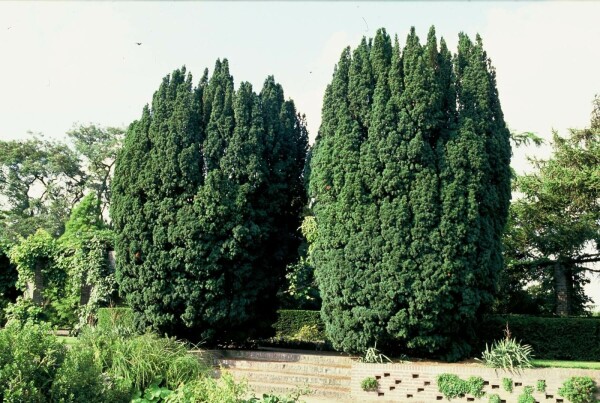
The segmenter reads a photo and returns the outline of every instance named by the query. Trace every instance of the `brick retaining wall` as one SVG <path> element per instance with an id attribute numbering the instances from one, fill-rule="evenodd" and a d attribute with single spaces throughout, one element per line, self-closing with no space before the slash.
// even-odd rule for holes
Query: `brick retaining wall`
<path id="1" fill-rule="evenodd" d="M 517 402 L 518 396 L 522 394 L 525 386 L 531 386 L 534 390 L 533 396 L 538 403 L 549 403 L 568 402 L 558 395 L 558 390 L 566 379 L 573 376 L 591 376 L 600 386 L 600 371 L 596 370 L 545 368 L 525 369 L 519 374 L 501 370 L 497 371 L 477 365 L 427 364 L 414 363 L 404 364 L 375 364 L 353 363 L 352 368 L 351 393 L 352 399 L 356 401 L 405 402 L 421 402 L 425 403 L 448 400 L 438 390 L 436 379 L 438 375 L 445 373 L 454 374 L 465 380 L 472 376 L 481 376 L 485 382 L 484 391 L 488 394 L 494 393 L 499 395 L 501 399 L 507 403 Z M 379 389 L 375 392 L 366 392 L 362 390 L 360 384 L 365 377 L 376 377 L 379 382 Z M 464 402 L 472 401 L 488 402 L 487 395 L 480 399 L 468 395 L 463 398 L 455 398 L 452 402 Z M 505 392 L 502 382 L 502 378 L 511 378 L 513 382 L 513 393 Z M 538 380 L 544 380 L 546 384 L 546 393 L 537 392 L 536 388 Z"/>

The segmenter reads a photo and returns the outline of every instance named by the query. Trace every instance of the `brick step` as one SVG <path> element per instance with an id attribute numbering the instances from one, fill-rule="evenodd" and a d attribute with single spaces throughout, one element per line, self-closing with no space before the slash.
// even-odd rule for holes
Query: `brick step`
<path id="1" fill-rule="evenodd" d="M 262 361 L 264 360 L 234 359 L 224 358 L 218 360 L 218 364 L 225 368 L 231 368 L 249 370 L 264 371 L 284 373 L 293 373 L 317 375 L 329 375 L 351 377 L 351 367 L 336 365 L 326 365 L 304 362 Z"/>
<path id="2" fill-rule="evenodd" d="M 234 375 L 234 377 L 246 378 L 250 383 L 254 382 L 276 384 L 289 384 L 302 386 L 306 385 L 312 387 L 331 387 L 338 388 L 350 391 L 351 378 L 348 376 L 340 376 L 300 373 L 269 371 L 259 371 L 255 369 L 228 368 L 227 371 Z"/>
<path id="3" fill-rule="evenodd" d="M 292 352 L 288 350 L 269 351 L 267 350 L 214 350 L 210 352 L 217 358 L 242 359 L 247 359 L 255 361 L 286 362 L 311 363 L 321 365 L 331 365 L 352 367 L 352 357 L 345 356 L 333 353 L 313 352 Z"/>
<path id="4" fill-rule="evenodd" d="M 303 389 L 307 388 L 310 389 L 310 394 L 301 396 L 299 401 L 312 402 L 347 402 L 351 401 L 350 393 L 349 389 L 321 386 L 317 387 L 312 385 L 298 385 L 290 383 L 278 383 L 249 381 L 248 384 L 258 398 L 264 394 L 276 394 L 282 396 L 287 395 L 291 395 L 298 391 L 298 388 Z"/>

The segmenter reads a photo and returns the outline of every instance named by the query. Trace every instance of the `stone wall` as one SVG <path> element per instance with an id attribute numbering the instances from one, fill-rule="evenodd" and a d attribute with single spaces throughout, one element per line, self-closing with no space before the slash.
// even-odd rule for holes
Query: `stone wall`
<path id="1" fill-rule="evenodd" d="M 573 376 L 591 376 L 600 387 L 600 370 L 564 369 L 551 369 L 539 368 L 523 370 L 519 373 L 515 373 L 483 367 L 478 364 L 468 365 L 438 364 L 434 363 L 384 364 L 374 364 L 354 363 L 352 367 L 351 394 L 353 401 L 408 402 L 421 402 L 425 403 L 448 400 L 438 390 L 436 379 L 438 375 L 445 373 L 454 374 L 465 380 L 472 376 L 481 376 L 484 380 L 484 391 L 488 394 L 498 394 L 503 402 L 509 403 L 516 402 L 526 386 L 531 386 L 534 390 L 532 395 L 538 403 L 559 403 L 568 401 L 558 395 L 558 390 L 566 379 Z M 379 382 L 379 390 L 371 392 L 366 392 L 361 389 L 361 381 L 368 377 L 376 377 Z M 466 402 L 473 401 L 487 402 L 489 398 L 485 396 L 479 399 L 468 395 L 462 398 L 453 399 L 452 402 Z M 511 378 L 513 382 L 513 389 L 512 393 L 506 391 L 503 387 L 502 378 Z M 547 388 L 544 393 L 536 391 L 537 382 L 544 379 Z M 595 397 L 600 398 L 600 394 Z"/>
<path id="2" fill-rule="evenodd" d="M 36 267 L 34 272 L 33 281 L 27 283 L 25 293 L 25 297 L 32 300 L 36 305 L 41 305 L 42 301 L 42 293 L 44 289 L 44 281 L 41 264 L 37 263 Z"/>

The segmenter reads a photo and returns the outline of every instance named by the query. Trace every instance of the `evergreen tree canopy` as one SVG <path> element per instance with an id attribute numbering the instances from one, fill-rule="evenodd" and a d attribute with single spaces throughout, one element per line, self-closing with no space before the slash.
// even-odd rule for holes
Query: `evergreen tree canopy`
<path id="1" fill-rule="evenodd" d="M 209 341 L 234 339 L 267 329 L 276 317 L 275 295 L 284 278 L 284 271 L 299 243 L 300 211 L 305 202 L 302 173 L 307 149 L 307 134 L 303 118 L 297 114 L 293 102 L 284 100 L 283 88 L 269 76 L 260 94 L 256 94 L 249 83 L 242 82 L 236 92 L 227 60 L 218 60 L 210 79 L 206 70 L 198 85 L 193 88 L 191 75 L 183 68 L 164 78 L 150 105 L 145 107 L 141 118 L 130 125 L 116 163 L 111 213 L 116 233 L 117 277 L 122 291 L 143 325 L 172 334 Z"/>
<path id="2" fill-rule="evenodd" d="M 400 344 L 415 352 L 439 354 L 453 360 L 470 352 L 468 344 L 477 315 L 492 302 L 498 272 L 502 267 L 501 240 L 510 198 L 510 144 L 497 93 L 494 71 L 478 36 L 475 44 L 464 34 L 460 34 L 458 52 L 453 58 L 443 39 L 438 44 L 433 26 L 423 46 L 412 28 L 402 49 L 397 38 L 393 43 L 384 29 L 379 29 L 374 40 L 363 39 L 355 51 L 345 48 L 324 95 L 321 127 L 311 154 L 309 194 L 313 199 L 318 234 L 311 247 L 323 303 L 322 315 L 334 347 L 356 352 L 375 345 L 391 347 Z"/>

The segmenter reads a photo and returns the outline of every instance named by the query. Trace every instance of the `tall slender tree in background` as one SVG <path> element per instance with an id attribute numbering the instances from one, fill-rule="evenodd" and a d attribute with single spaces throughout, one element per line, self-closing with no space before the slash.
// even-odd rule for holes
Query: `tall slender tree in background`
<path id="1" fill-rule="evenodd" d="M 210 80 L 207 70 L 196 88 L 192 88 L 191 76 L 182 69 L 165 78 L 153 98 L 152 106 L 144 108 L 142 118 L 130 126 L 123 149 L 118 158 L 113 190 L 114 202 L 111 212 L 117 234 L 117 272 L 122 292 L 137 313 L 141 324 L 172 334 L 211 341 L 242 338 L 266 329 L 274 317 L 276 306 L 274 298 L 291 258 L 289 251 L 297 248 L 299 239 L 296 233 L 300 223 L 300 211 L 305 202 L 302 173 L 307 146 L 305 123 L 291 101 L 285 101 L 282 88 L 269 76 L 260 95 L 254 93 L 249 83 L 242 83 L 236 93 L 227 60 L 218 60 Z"/>
<path id="2" fill-rule="evenodd" d="M 510 198 L 510 145 L 498 99 L 494 72 L 478 38 L 475 44 L 461 34 L 458 54 L 453 61 L 444 41 L 438 43 L 432 27 L 424 47 L 412 29 L 401 53 L 398 41 L 393 44 L 385 30 L 379 30 L 373 42 L 363 40 L 351 56 L 349 48 L 344 51 L 325 94 L 322 123 L 311 158 L 310 196 L 315 199 L 314 210 L 317 223 L 317 237 L 312 249 L 323 302 L 322 315 L 334 347 L 350 351 L 361 351 L 377 342 L 388 347 L 400 343 L 411 349 L 455 359 L 468 353 L 468 340 L 476 317 L 492 300 L 496 276 L 502 265 L 500 241 Z"/>

